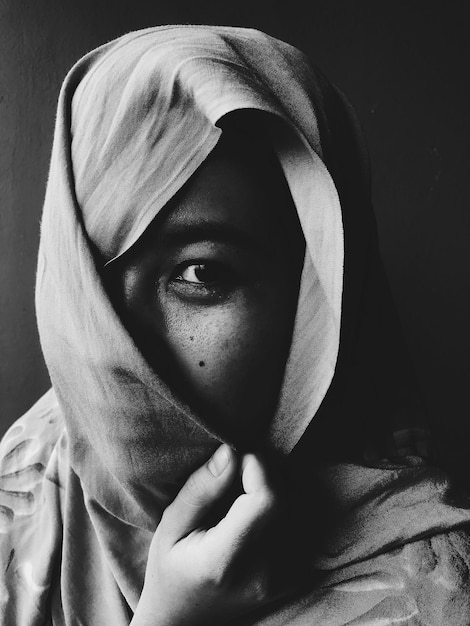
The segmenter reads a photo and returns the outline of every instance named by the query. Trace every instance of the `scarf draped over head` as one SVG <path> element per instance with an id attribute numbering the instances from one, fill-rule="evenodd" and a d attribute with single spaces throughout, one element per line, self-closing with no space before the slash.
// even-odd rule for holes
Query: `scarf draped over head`
<path id="1" fill-rule="evenodd" d="M 88 491 L 109 510 L 139 526 L 154 528 L 162 509 L 179 483 L 215 449 L 223 437 L 172 393 L 145 361 L 110 303 L 100 277 L 102 268 L 131 248 L 159 212 L 203 162 L 221 137 L 220 119 L 231 112 L 246 109 L 265 112 L 266 128 L 285 174 L 306 238 L 306 252 L 293 340 L 278 408 L 266 437 L 266 446 L 285 454 L 291 451 L 315 414 L 331 382 L 339 348 L 343 262 L 343 234 L 340 202 L 336 186 L 323 162 L 316 108 L 324 106 L 321 84 L 300 51 L 255 31 L 221 28 L 182 28 L 153 29 L 126 36 L 89 54 L 70 73 L 63 88 L 43 220 L 37 289 L 37 308 L 42 347 L 67 426 L 71 465 Z"/>
<path id="2" fill-rule="evenodd" d="M 89 53 L 72 68 L 61 90 L 41 232 L 36 299 L 40 339 L 54 389 L 10 431 L 3 443 L 3 481 L 20 463 L 42 477 L 30 489 L 44 504 L 20 514 L 25 529 L 29 519 L 48 532 L 36 540 L 30 529 L 16 538 L 14 504 L 0 508 L 13 548 L 2 547 L 11 575 L 5 583 L 13 600 L 2 613 L 9 618 L 15 609 L 18 624 L 32 623 L 31 615 L 61 614 L 63 623 L 125 624 L 138 602 L 150 540 L 164 509 L 189 474 L 205 461 L 224 437 L 181 400 L 147 363 L 110 301 L 102 280 L 104 267 L 125 254 L 214 149 L 223 132 L 222 118 L 236 111 L 253 111 L 282 167 L 304 233 L 306 247 L 292 341 L 275 414 L 264 436 L 263 447 L 285 461 L 297 482 L 299 498 L 310 509 L 310 499 L 330 525 L 329 539 L 319 543 L 315 564 L 323 570 L 335 570 L 430 532 L 440 532 L 468 521 L 468 512 L 449 501 L 448 482 L 413 467 L 369 469 L 359 463 L 409 450 L 403 434 L 422 416 L 380 262 L 370 198 L 368 163 L 355 115 L 342 95 L 294 47 L 254 30 L 224 27 L 186 26 L 153 28 L 128 34 Z M 43 555 L 41 562 L 15 564 L 26 536 L 28 553 Z M 321 593 L 303 607 L 316 606 L 315 623 L 330 624 L 321 608 Z M 345 608 L 342 602 L 323 605 L 344 607 L 344 616 L 330 623 L 344 624 L 362 612 Z M 35 581 L 26 597 L 17 582 L 20 575 Z M 350 461 L 319 472 L 315 468 L 334 460 Z M 424 428 L 413 428 L 418 450 Z M 271 623 L 294 623 L 295 605 L 287 619 Z M 43 435 L 24 437 L 41 424 Z M 35 445 L 45 438 L 45 423 L 50 435 L 48 445 Z M 425 512 L 414 503 L 430 501 Z M 20 492 L 9 486 L 11 499 Z"/>

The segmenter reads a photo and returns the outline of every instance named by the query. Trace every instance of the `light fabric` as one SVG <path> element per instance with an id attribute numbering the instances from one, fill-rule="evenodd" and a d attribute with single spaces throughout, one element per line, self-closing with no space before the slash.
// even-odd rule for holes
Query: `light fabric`
<path id="1" fill-rule="evenodd" d="M 325 519 L 325 528 L 317 533 L 317 549 L 312 551 L 311 567 L 295 595 L 236 622 L 244 625 L 395 626 L 467 626 L 470 613 L 470 541 L 467 533 L 469 498 L 452 484 L 443 472 L 419 464 L 372 468 L 345 463 L 328 466 L 318 472 L 304 496 L 315 517 Z M 132 608 L 138 601 L 151 533 L 115 518 L 85 494 L 79 479 L 70 467 L 62 414 L 52 390 L 10 429 L 0 446 L 1 465 L 0 554 L 3 571 L 0 581 L 0 618 L 5 626 L 48 625 L 128 626 Z M 280 538 L 288 550 L 296 550 L 292 534 Z M 289 569 L 284 573 L 289 585 L 296 572 Z"/>
<path id="2" fill-rule="evenodd" d="M 115 514 L 152 529 L 180 479 L 206 459 L 222 438 L 178 399 L 145 362 L 111 306 L 99 275 L 100 268 L 127 250 L 211 151 L 222 133 L 215 123 L 230 111 L 249 108 L 272 113 L 268 124 L 307 238 L 308 251 L 300 287 L 298 310 L 280 405 L 268 438 L 277 449 L 290 453 L 319 406 L 332 379 L 339 346 L 342 282 L 343 244 L 340 203 L 334 183 L 319 156 L 319 136 L 314 107 L 309 102 L 304 84 L 316 85 L 303 55 L 293 48 L 256 32 L 190 28 L 166 28 L 127 36 L 86 56 L 70 73 L 62 91 L 48 187 L 43 216 L 37 287 L 37 314 L 43 351 L 67 425 L 72 466 L 93 496 Z"/>
<path id="3" fill-rule="evenodd" d="M 293 517 L 303 543 L 291 551 L 309 559 L 308 573 L 294 598 L 279 606 L 266 608 L 242 623 L 298 623 L 345 624 L 432 623 L 438 613 L 454 619 L 446 624 L 466 624 L 469 592 L 465 582 L 470 559 L 464 526 L 470 522 L 468 496 L 456 492 L 447 476 L 412 459 L 397 465 L 368 467 L 360 463 L 319 463 L 313 452 L 322 442 L 314 420 L 348 428 L 342 414 L 337 424 L 324 418 L 333 398 L 367 403 L 374 375 L 387 380 L 391 396 L 377 394 L 400 418 L 409 408 L 404 359 L 394 341 L 387 297 L 374 298 L 383 279 L 375 271 L 376 250 L 364 150 L 354 115 L 342 97 L 293 47 L 251 29 L 188 26 L 150 29 L 125 36 L 90 53 L 71 70 L 61 91 L 42 226 L 37 279 L 37 313 L 42 346 L 54 388 L 11 428 L 2 443 L 0 489 L 3 574 L 0 613 L 5 624 L 128 624 L 141 590 L 149 544 L 164 509 L 190 472 L 206 460 L 223 438 L 164 384 L 143 358 L 109 301 L 100 276 L 105 265 L 125 254 L 216 145 L 221 133 L 218 121 L 230 112 L 249 109 L 263 113 L 262 122 L 282 166 L 307 242 L 293 337 L 278 407 L 265 438 L 265 448 L 283 460 L 298 483 L 298 516 Z M 391 379 L 374 358 L 378 344 L 394 368 Z M 303 528 L 313 508 L 327 524 Z M 386 423 L 387 406 L 375 421 Z M 374 341 L 385 330 L 385 344 Z"/>

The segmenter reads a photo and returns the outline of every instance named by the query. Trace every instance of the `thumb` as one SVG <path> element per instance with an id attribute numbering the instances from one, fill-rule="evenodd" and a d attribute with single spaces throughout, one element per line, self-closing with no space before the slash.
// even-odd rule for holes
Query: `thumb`
<path id="1" fill-rule="evenodd" d="M 208 462 L 195 471 L 185 483 L 174 500 L 165 511 L 159 526 L 160 535 L 173 545 L 194 530 L 198 528 L 218 500 L 225 494 L 232 483 L 235 475 L 236 465 L 235 453 L 227 444 L 223 444 L 215 452 Z"/>

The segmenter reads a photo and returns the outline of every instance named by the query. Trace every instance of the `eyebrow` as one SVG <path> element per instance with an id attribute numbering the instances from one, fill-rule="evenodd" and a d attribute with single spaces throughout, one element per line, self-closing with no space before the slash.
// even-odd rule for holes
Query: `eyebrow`
<path id="1" fill-rule="evenodd" d="M 169 225 L 160 235 L 161 239 L 165 244 L 177 246 L 185 245 L 202 241 L 214 241 L 236 245 L 237 247 L 245 249 L 250 252 L 256 252 L 266 247 L 263 241 L 258 241 L 242 230 L 232 226 L 216 222 L 205 222 L 196 224 L 175 224 Z"/>

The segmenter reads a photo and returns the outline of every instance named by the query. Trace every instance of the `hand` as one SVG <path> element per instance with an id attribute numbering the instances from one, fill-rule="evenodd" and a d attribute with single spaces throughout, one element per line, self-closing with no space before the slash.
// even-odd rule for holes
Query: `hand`
<path id="1" fill-rule="evenodd" d="M 246 562 L 246 550 L 250 548 L 250 556 L 257 554 L 253 542 L 273 517 L 277 507 L 275 495 L 269 483 L 264 467 L 255 455 L 247 454 L 242 457 L 240 471 L 243 492 L 235 498 L 225 516 L 212 525 L 206 522 L 233 487 L 238 474 L 235 453 L 224 443 L 215 453 L 209 461 L 192 474 L 172 503 L 165 511 L 151 544 L 142 594 L 131 626 L 174 626 L 224 623 L 268 600 L 268 569 L 262 558 L 255 557 L 256 562 Z"/>

